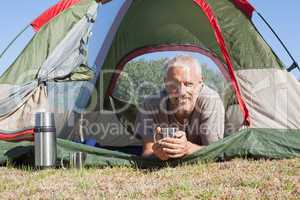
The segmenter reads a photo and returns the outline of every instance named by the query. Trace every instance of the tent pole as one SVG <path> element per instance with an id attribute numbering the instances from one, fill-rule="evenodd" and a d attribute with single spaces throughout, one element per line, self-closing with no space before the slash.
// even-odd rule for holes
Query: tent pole
<path id="1" fill-rule="evenodd" d="M 27 25 L 24 29 L 23 28 L 21 32 L 17 34 L 17 35 L 7 46 L 1 53 L 0 56 L 0 60 L 2 57 L 10 47 L 20 36 L 21 35 L 25 32 L 30 25 L 31 24 Z"/>
<path id="2" fill-rule="evenodd" d="M 264 22 L 272 32 L 278 40 L 285 50 L 291 59 L 292 59 L 293 63 L 290 67 L 287 68 L 288 73 L 289 72 L 296 68 L 300 71 L 299 65 L 298 64 L 289 51 L 286 46 L 275 31 L 263 16 L 257 11 L 256 12 L 258 15 Z"/>
<path id="3" fill-rule="evenodd" d="M 97 4 L 98 3 L 104 4 L 109 2 L 113 0 L 96 0 Z"/>

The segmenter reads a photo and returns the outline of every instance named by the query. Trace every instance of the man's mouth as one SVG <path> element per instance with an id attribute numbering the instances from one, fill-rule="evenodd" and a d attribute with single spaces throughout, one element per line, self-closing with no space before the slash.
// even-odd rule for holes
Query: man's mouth
<path id="1" fill-rule="evenodd" d="M 191 99 L 187 97 L 183 98 L 176 98 L 176 101 L 179 103 L 177 104 L 181 104 L 189 102 Z"/>

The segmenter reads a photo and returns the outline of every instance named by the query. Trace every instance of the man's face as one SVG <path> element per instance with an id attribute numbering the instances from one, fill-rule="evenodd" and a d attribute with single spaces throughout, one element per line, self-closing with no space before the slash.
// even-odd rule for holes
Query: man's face
<path id="1" fill-rule="evenodd" d="M 169 95 L 171 104 L 173 110 L 175 110 L 177 114 L 186 116 L 192 113 L 195 107 L 196 101 L 199 94 L 199 90 L 202 83 L 202 78 L 197 69 L 190 68 L 186 67 L 169 67 L 165 81 L 166 89 Z"/>

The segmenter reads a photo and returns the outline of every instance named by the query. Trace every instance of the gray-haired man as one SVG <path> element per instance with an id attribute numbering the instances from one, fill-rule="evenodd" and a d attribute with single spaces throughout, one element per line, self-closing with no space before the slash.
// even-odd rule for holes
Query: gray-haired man
<path id="1" fill-rule="evenodd" d="M 201 67 L 197 60 L 190 56 L 182 55 L 174 58 L 168 61 L 165 67 L 165 79 L 164 77 L 165 89 L 156 97 L 151 97 L 145 100 L 139 111 L 136 121 L 136 134 L 143 138 L 143 156 L 149 156 L 154 155 L 162 160 L 167 160 L 171 158 L 179 158 L 192 153 L 200 149 L 204 146 L 223 138 L 224 130 L 224 109 L 223 104 L 218 94 L 203 83 L 201 72 Z M 178 127 L 175 138 L 168 137 L 158 140 L 154 139 L 155 134 L 160 134 L 162 127 Z"/>

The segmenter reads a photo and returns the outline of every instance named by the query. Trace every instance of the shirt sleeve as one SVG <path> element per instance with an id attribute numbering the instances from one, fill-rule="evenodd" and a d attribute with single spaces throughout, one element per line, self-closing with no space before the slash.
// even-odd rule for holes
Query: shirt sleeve
<path id="1" fill-rule="evenodd" d="M 221 139 L 224 137 L 224 129 L 225 115 L 224 106 L 222 101 L 218 95 L 214 95 L 210 97 L 203 103 L 202 108 L 200 112 L 200 133 L 201 144 L 204 145 L 208 145 Z"/>

